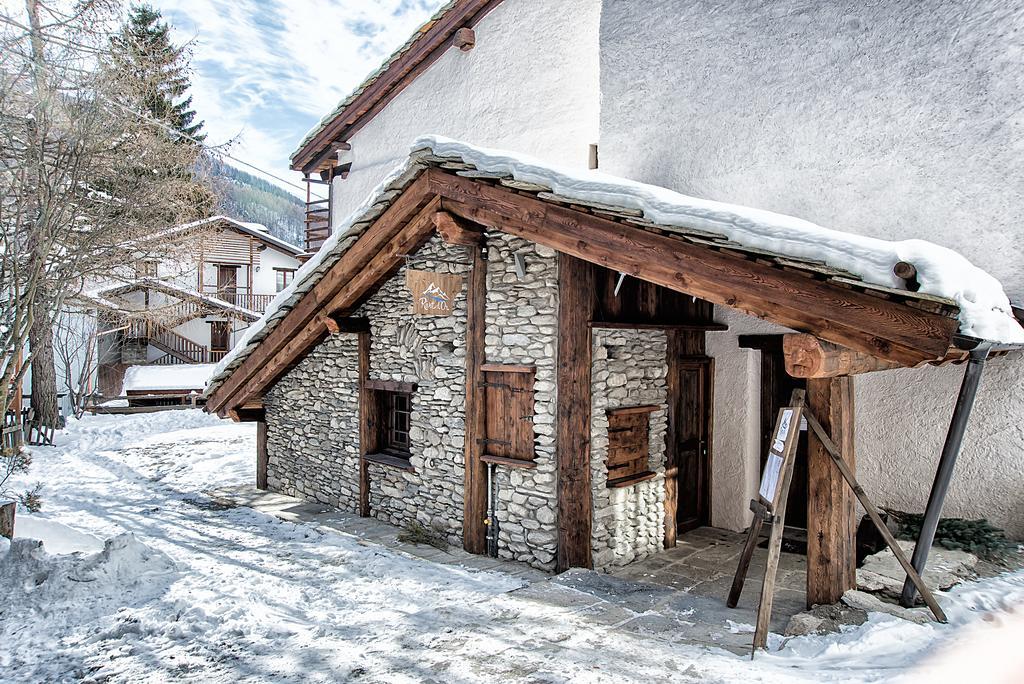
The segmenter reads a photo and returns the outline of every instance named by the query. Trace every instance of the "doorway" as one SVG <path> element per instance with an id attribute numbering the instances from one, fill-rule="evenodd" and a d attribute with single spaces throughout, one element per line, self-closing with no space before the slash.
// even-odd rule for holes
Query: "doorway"
<path id="1" fill-rule="evenodd" d="M 764 469 L 775 423 L 779 410 L 788 404 L 794 389 L 806 389 L 806 380 L 792 377 L 786 372 L 782 348 L 782 335 L 751 335 L 740 337 L 740 347 L 758 349 L 761 353 L 760 412 L 760 473 Z M 808 453 L 808 434 L 806 429 L 801 427 L 786 510 L 786 527 L 806 531 L 807 523 L 808 473 L 807 457 Z"/>
<path id="2" fill-rule="evenodd" d="M 219 298 L 231 304 L 237 304 L 236 298 L 238 275 L 238 266 L 219 265 L 217 273 L 217 290 Z"/>
<path id="3" fill-rule="evenodd" d="M 708 357 L 684 357 L 669 360 L 669 428 L 667 437 L 669 445 L 666 475 L 666 525 L 675 524 L 675 535 L 666 534 L 666 544 L 672 545 L 676 536 L 710 524 L 711 496 L 711 420 L 713 401 L 713 382 L 714 366 L 713 359 Z M 668 509 L 674 505 L 674 517 Z"/>

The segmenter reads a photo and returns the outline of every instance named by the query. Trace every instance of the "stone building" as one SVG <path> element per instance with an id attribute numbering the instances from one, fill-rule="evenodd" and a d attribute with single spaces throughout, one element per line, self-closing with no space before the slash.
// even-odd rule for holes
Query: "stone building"
<path id="1" fill-rule="evenodd" d="M 1008 187 L 1019 164 L 957 117 L 937 141 L 924 136 L 919 116 L 885 119 L 884 140 L 900 148 L 885 158 L 886 187 L 873 181 L 879 101 L 931 100 L 936 82 L 914 76 L 941 69 L 991 122 L 1008 120 L 1010 99 L 972 92 L 978 83 L 930 51 L 907 53 L 901 27 L 912 23 L 937 46 L 945 34 L 987 48 L 964 50 L 980 69 L 1004 75 L 996 54 L 1010 34 L 961 29 L 915 7 L 802 7 L 794 24 L 773 3 L 569 2 L 453 0 L 303 140 L 291 162 L 312 184 L 329 190 L 328 206 L 310 206 L 309 259 L 286 296 L 256 324 L 218 369 L 207 390 L 210 410 L 260 423 L 260 485 L 403 525 L 416 520 L 475 553 L 493 552 L 547 569 L 625 564 L 672 546 L 682 534 L 706 524 L 740 531 L 749 524 L 775 417 L 794 389 L 806 389 L 809 405 L 880 505 L 923 510 L 966 359 L 983 348 L 993 354 L 972 424 L 960 463 L 970 476 L 953 480 L 947 514 L 989 518 L 1019 537 L 1024 531 L 1019 499 L 1024 441 L 1018 421 L 1021 380 L 1013 354 L 1024 334 L 998 278 L 1016 295 L 1019 240 L 992 261 L 994 278 L 968 262 L 987 263 L 994 242 L 977 238 L 1020 230 L 1006 218 L 1022 208 L 1017 197 L 976 198 L 985 227 L 957 208 L 963 230 L 945 233 L 931 212 L 937 201 L 964 195 L 953 170 L 975 164 L 979 148 L 1003 160 L 991 188 Z M 816 435 L 801 436 L 787 521 L 808 531 L 808 600 L 830 603 L 850 585 L 857 508 Z M 772 64 L 734 45 L 737 34 L 768 24 L 829 76 L 811 85 L 805 69 L 773 69 L 793 59 L 772 36 L 762 36 Z M 444 314 L 422 309 L 424 273 L 446 299 Z M 779 92 L 792 92 L 798 134 L 776 118 Z M 901 167 L 904 150 L 912 158 L 941 159 L 944 173 L 924 181 L 917 161 Z M 837 21 L 844 40 L 803 40 L 785 32 L 833 35 Z M 886 235 L 934 240 L 966 255 L 917 241 L 887 242 Z M 741 113 L 725 106 L 737 87 L 745 93 Z M 960 133 L 973 135 L 972 150 L 946 144 Z M 821 136 L 843 130 L 839 155 Z M 906 71 L 907 83 L 886 78 L 893 63 Z M 970 12 L 999 13 L 995 3 L 980 3 Z M 809 366 L 793 349 L 819 354 Z M 847 96 L 853 82 L 864 99 Z M 873 49 L 858 59 L 860 41 Z"/>

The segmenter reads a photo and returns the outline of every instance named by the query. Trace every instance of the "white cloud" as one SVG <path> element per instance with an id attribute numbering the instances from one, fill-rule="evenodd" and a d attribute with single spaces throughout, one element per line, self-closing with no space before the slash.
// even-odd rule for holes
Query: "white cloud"
<path id="1" fill-rule="evenodd" d="M 301 177 L 288 169 L 288 157 L 311 127 L 405 41 L 442 4 L 442 0 L 308 0 L 291 4 L 278 0 L 243 0 L 236 2 L 209 0 L 154 0 L 174 29 L 174 40 L 193 43 L 193 106 L 205 122 L 210 144 L 217 144 L 238 138 L 231 154 L 295 182 Z"/>

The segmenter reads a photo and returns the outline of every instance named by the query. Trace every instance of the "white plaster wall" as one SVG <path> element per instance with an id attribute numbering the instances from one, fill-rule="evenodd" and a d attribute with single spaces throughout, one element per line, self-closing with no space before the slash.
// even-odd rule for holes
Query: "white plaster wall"
<path id="1" fill-rule="evenodd" d="M 261 252 L 260 259 L 260 265 L 253 273 L 253 294 L 276 294 L 276 273 L 274 269 L 297 269 L 300 265 L 296 258 L 270 247 Z"/>
<path id="2" fill-rule="evenodd" d="M 642 3 L 605 0 L 601 28 L 601 170 L 712 199 L 733 202 L 791 214 L 838 229 L 891 239 L 925 238 L 956 249 L 1000 279 L 1014 299 L 1024 299 L 1024 135 L 1021 33 L 1024 29 L 1024 0 L 941 1 L 866 3 L 855 0 L 815 3 L 804 0 L 652 0 Z"/>
<path id="3" fill-rule="evenodd" d="M 422 134 L 438 134 L 482 145 L 512 149 L 537 156 L 550 162 L 587 168 L 590 144 L 597 143 L 599 106 L 598 41 L 600 0 L 505 0 L 476 26 L 476 47 L 467 54 L 451 48 L 351 138 L 354 167 L 347 179 L 335 181 L 333 210 L 335 224 L 346 217 L 393 167 L 405 158 L 414 139 Z"/>
<path id="4" fill-rule="evenodd" d="M 700 196 L 787 213 L 839 229 L 890 239 L 924 238 L 958 250 L 1000 279 L 1013 300 L 1024 299 L 1024 130 L 1020 35 L 1024 27 L 1024 1 L 886 3 L 775 1 L 650 0 L 644 3 L 604 0 L 601 21 L 601 170 Z M 959 368 L 900 371 L 856 378 L 858 470 L 880 504 L 923 511 L 962 372 Z M 1024 538 L 1024 436 L 1020 418 L 1024 411 L 1020 361 L 995 361 L 987 372 L 944 514 L 987 518 Z M 756 453 L 743 456 L 743 447 L 757 449 L 755 406 L 759 368 L 758 352 L 735 349 L 734 330 L 709 334 L 709 354 L 717 358 L 713 524 L 736 529 L 750 517 L 745 508 L 756 483 Z M 736 478 L 748 482 L 742 495 L 730 487 Z M 740 431 L 740 419 L 755 427 Z"/>
<path id="5" fill-rule="evenodd" d="M 712 526 L 741 531 L 750 523 L 749 501 L 756 496 L 760 475 L 760 406 L 761 360 L 759 351 L 738 347 L 738 336 L 744 334 L 781 334 L 789 330 L 723 307 L 715 307 L 715 320 L 729 325 L 729 332 L 712 332 L 707 334 L 707 355 L 715 359 L 712 470 Z"/>

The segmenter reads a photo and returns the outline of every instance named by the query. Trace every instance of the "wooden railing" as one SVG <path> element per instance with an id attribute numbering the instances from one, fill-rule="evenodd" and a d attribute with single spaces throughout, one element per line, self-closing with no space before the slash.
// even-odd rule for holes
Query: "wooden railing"
<path id="1" fill-rule="evenodd" d="M 306 235 L 305 248 L 308 253 L 316 252 L 331 234 L 330 203 L 328 199 L 308 201 L 306 205 Z"/>
<path id="2" fill-rule="evenodd" d="M 129 337 L 146 341 L 155 348 L 165 352 L 165 355 L 156 360 L 155 365 L 171 365 L 175 363 L 208 363 L 209 353 L 207 348 L 152 321 L 144 320 L 134 320 L 129 325 Z"/>
<path id="3" fill-rule="evenodd" d="M 276 296 L 275 294 L 256 294 L 245 292 L 226 290 L 219 290 L 216 288 L 204 288 L 203 294 L 214 297 L 232 305 L 244 308 L 257 313 L 263 313 Z"/>

